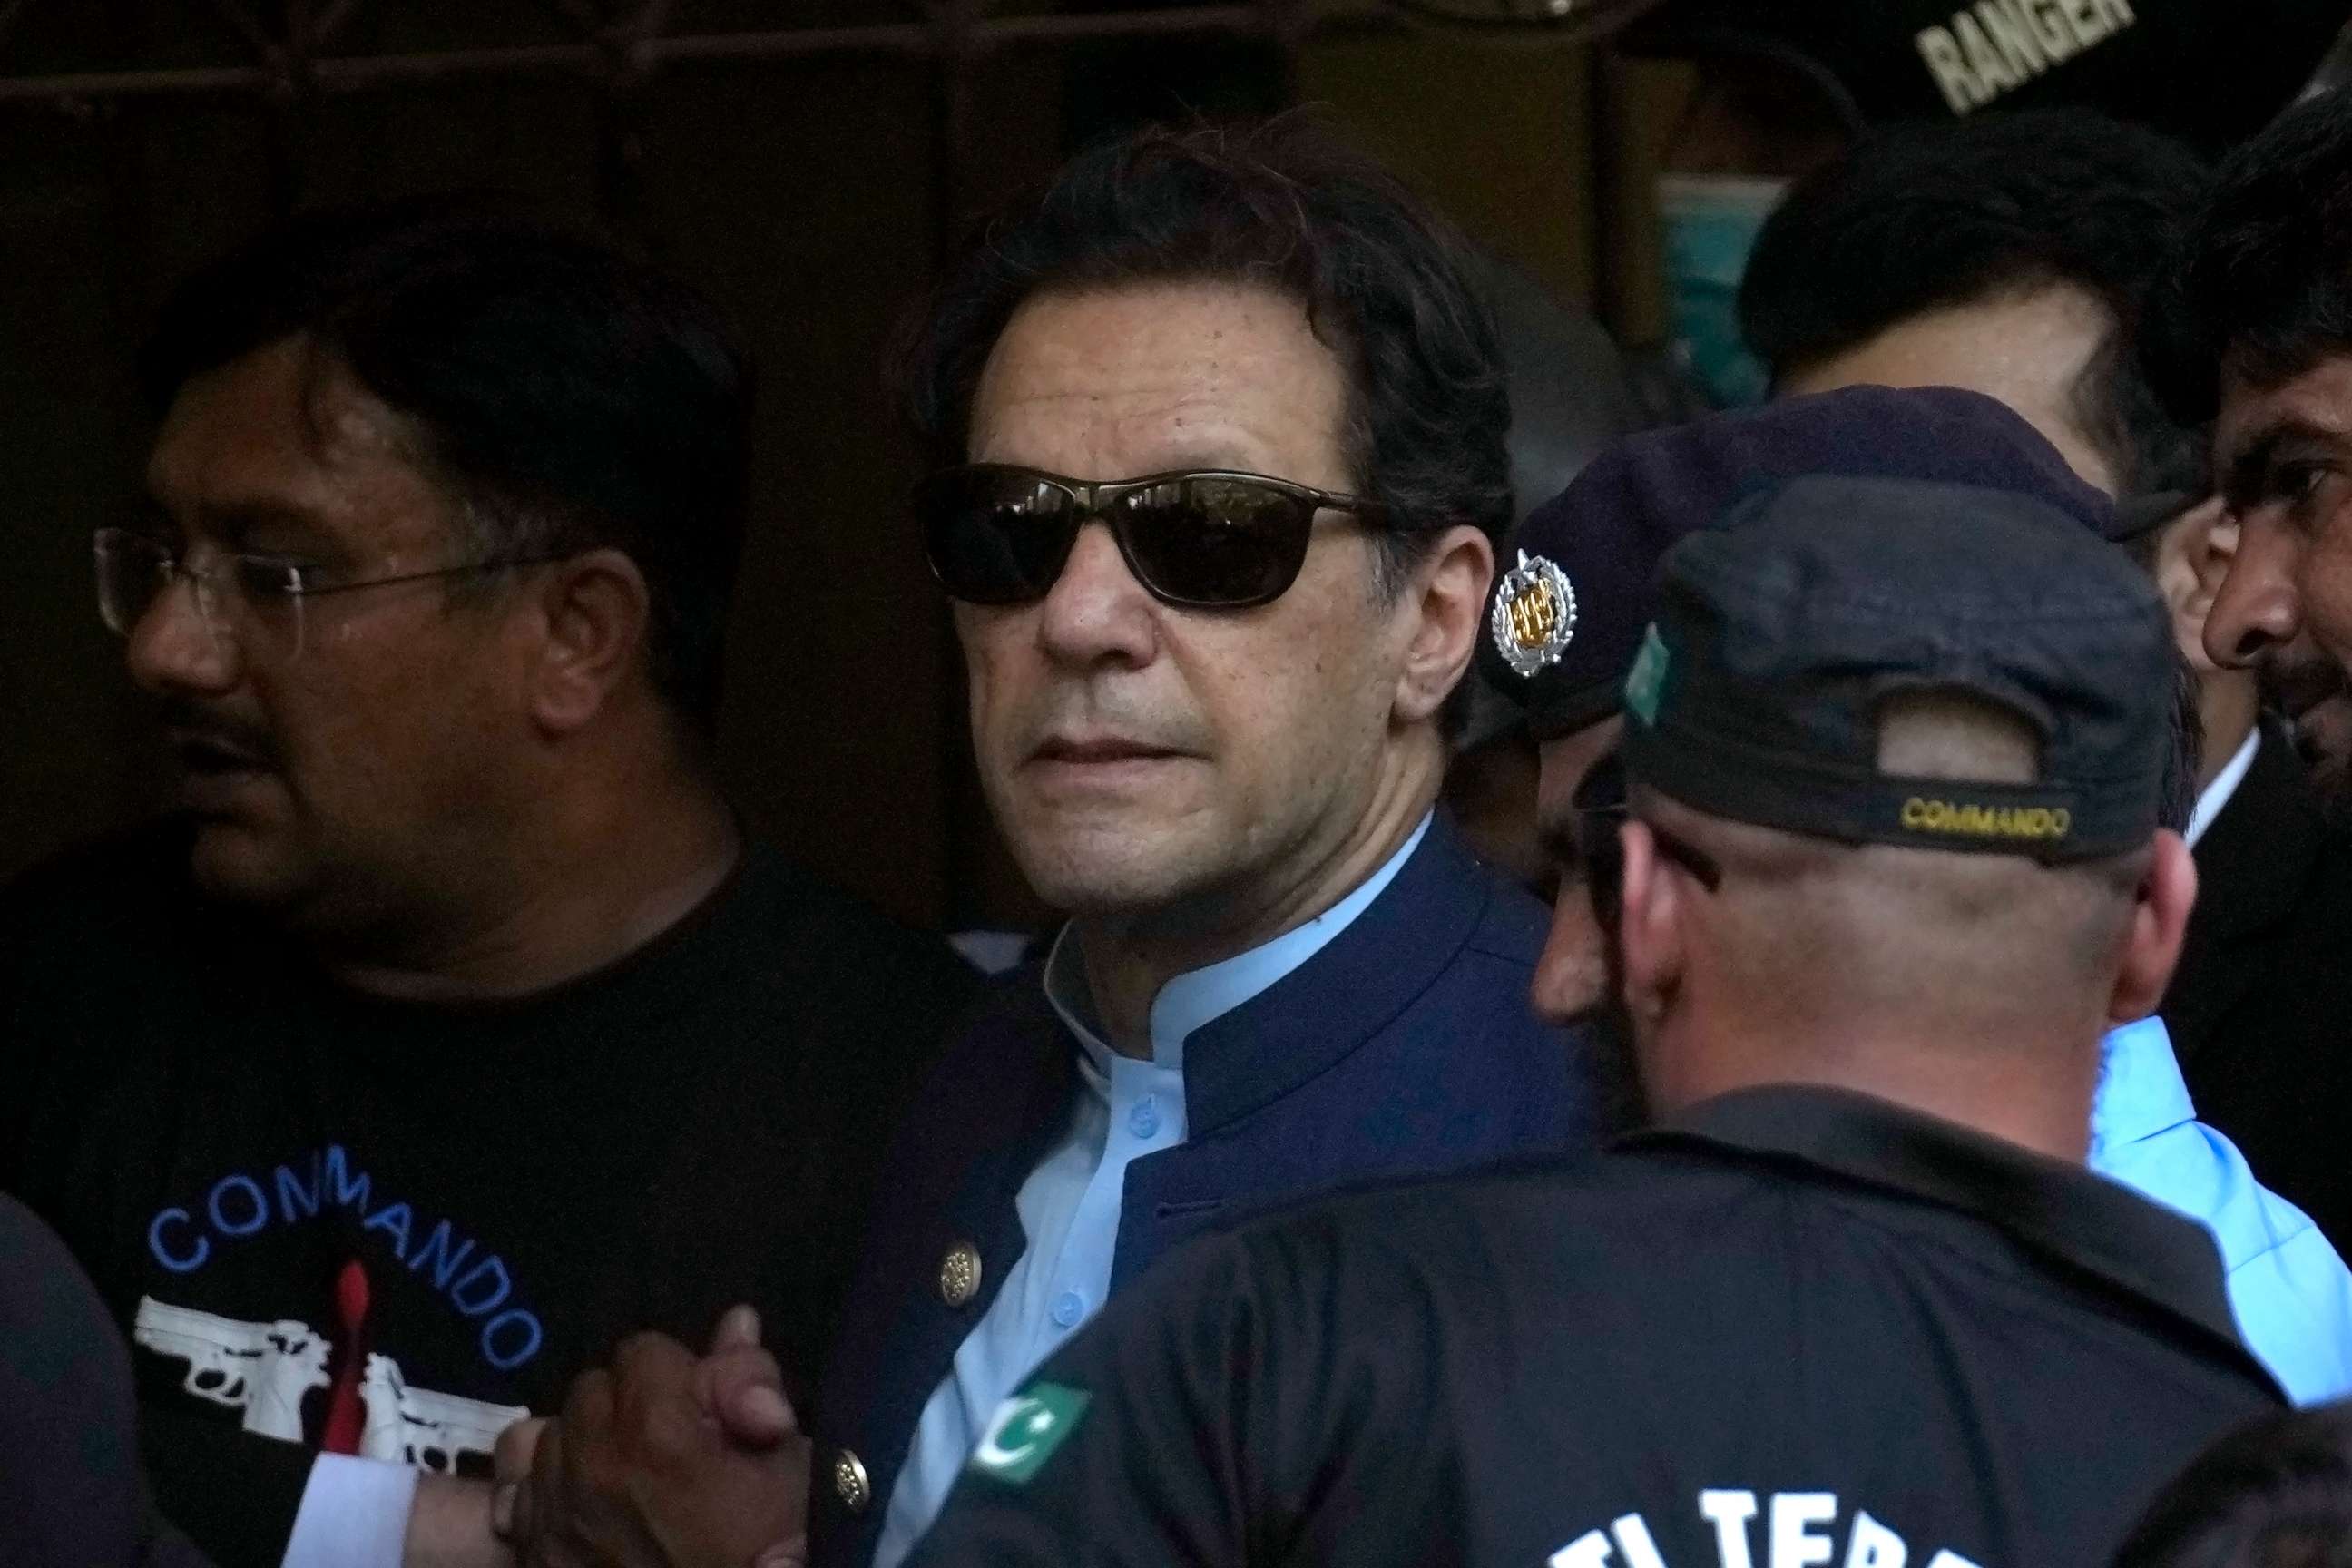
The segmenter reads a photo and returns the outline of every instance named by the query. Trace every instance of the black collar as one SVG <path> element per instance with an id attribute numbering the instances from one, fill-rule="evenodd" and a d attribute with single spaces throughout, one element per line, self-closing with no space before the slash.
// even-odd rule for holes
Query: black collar
<path id="1" fill-rule="evenodd" d="M 1823 1087 L 1787 1085 L 1757 1088 L 1713 1097 L 1626 1141 L 1631 1145 L 1696 1142 L 1790 1160 L 1860 1183 L 1926 1200 L 1972 1215 L 2025 1245 L 2181 1317 L 2222 1341 L 2250 1367 L 2260 1370 L 2238 1339 L 2214 1241 L 2205 1228 L 2082 1166 L 2051 1159 L 2014 1144 L 1864 1094 Z"/>

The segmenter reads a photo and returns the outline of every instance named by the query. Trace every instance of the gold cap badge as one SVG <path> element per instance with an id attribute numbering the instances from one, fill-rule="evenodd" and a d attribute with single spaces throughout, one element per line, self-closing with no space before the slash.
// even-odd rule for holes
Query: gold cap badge
<path id="1" fill-rule="evenodd" d="M 1578 615 L 1577 600 L 1569 577 L 1558 564 L 1542 556 L 1530 557 L 1521 550 L 1517 567 L 1505 575 L 1498 585 L 1490 615 L 1490 633 L 1497 649 L 1509 667 L 1521 677 L 1528 677 L 1558 661 L 1572 639 Z"/>

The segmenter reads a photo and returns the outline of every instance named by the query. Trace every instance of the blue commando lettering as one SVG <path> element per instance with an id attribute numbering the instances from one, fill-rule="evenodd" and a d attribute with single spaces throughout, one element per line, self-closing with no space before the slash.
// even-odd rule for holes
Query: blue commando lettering
<path id="1" fill-rule="evenodd" d="M 486 1363 L 509 1373 L 535 1358 L 545 1336 L 538 1315 L 513 1301 L 515 1284 L 503 1259 L 441 1217 L 425 1228 L 408 1202 L 377 1200 L 369 1171 L 354 1168 L 347 1151 L 339 1142 L 311 1152 L 307 1163 L 281 1163 L 261 1176 L 234 1171 L 215 1181 L 197 1203 L 163 1207 L 146 1229 L 149 1252 L 162 1268 L 174 1274 L 192 1274 L 205 1268 L 220 1247 L 257 1236 L 274 1226 L 290 1226 L 334 1210 L 359 1214 L 362 1232 L 381 1237 L 391 1254 L 465 1318 L 480 1321 L 479 1350 Z"/>

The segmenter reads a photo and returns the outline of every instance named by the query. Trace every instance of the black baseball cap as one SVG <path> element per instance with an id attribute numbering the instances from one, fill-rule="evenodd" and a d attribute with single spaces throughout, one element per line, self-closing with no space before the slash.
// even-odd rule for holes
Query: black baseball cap
<path id="1" fill-rule="evenodd" d="M 1683 58 L 1730 55 L 1774 59 L 1813 80 L 1855 127 L 1906 120 L 1951 118 L 1985 110 L 2075 104 L 2146 123 L 2215 151 L 2245 138 L 2288 104 L 2314 74 L 2347 19 L 2342 0 L 1664 0 L 1620 34 L 1620 47 L 1633 54 Z"/>
<path id="2" fill-rule="evenodd" d="M 2095 535 L 2113 527 L 2109 498 L 2075 476 L 2048 440 L 2003 403 L 1969 390 L 1855 386 L 1717 415 L 1625 438 L 1602 452 L 1559 495 L 1535 510 L 1512 537 L 1489 606 L 1488 631 L 1478 650 L 1479 679 L 1518 705 L 1538 742 L 1572 732 L 1617 712 L 1625 678 L 1655 610 L 1657 568 L 1669 549 L 1688 533 L 1717 525 L 1742 498 L 1807 473 L 1911 479 L 2035 495 Z"/>
<path id="3" fill-rule="evenodd" d="M 2172 640 L 2168 612 L 2147 577 L 2064 509 L 2027 491 L 1904 479 L 1811 474 L 1744 499 L 1718 528 L 1682 540 L 1664 559 L 1657 614 L 1625 686 L 1624 775 L 1706 814 L 1823 839 L 2073 860 L 2122 853 L 2145 846 L 2158 828 L 2171 735 Z M 2017 714 L 2041 739 L 2039 778 L 2013 784 L 1880 774 L 1876 715 L 1889 697 L 1920 691 L 1967 694 Z"/>

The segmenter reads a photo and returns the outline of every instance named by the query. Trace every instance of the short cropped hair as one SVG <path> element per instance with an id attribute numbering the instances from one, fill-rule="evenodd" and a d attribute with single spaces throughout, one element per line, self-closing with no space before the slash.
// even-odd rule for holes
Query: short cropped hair
<path id="1" fill-rule="evenodd" d="M 2202 489 L 2201 443 L 2166 413 L 2142 375 L 2134 340 L 2173 246 L 2195 210 L 2208 174 L 2198 155 L 2168 137 L 2079 109 L 1995 114 L 1956 122 L 1895 126 L 1868 134 L 1835 161 L 1801 181 L 1764 226 L 1743 279 L 1739 305 L 1744 337 L 1777 377 L 1863 343 L 1897 323 L 1931 310 L 1997 300 L 2058 284 L 2078 288 L 2101 302 L 2116 320 L 2115 331 L 2086 368 L 2072 399 L 2079 425 L 2131 489 Z"/>
<path id="2" fill-rule="evenodd" d="M 2331 355 L 2352 353 L 2352 93 L 2337 89 L 2296 105 L 2225 160 L 2188 232 L 2172 306 L 2172 329 L 2155 346 L 2154 374 L 2177 418 L 2210 419 L 2217 409 L 2224 368 L 2262 386 L 2279 385 Z"/>
<path id="3" fill-rule="evenodd" d="M 1391 584 L 1448 527 L 1468 523 L 1499 542 L 1512 522 L 1507 393 L 1497 331 L 1457 232 L 1372 160 L 1340 144 L 1305 118 L 1289 115 L 1247 127 L 1147 130 L 1093 147 L 981 226 L 935 296 L 904 368 L 908 411 L 918 435 L 959 460 L 967 447 L 972 400 L 988 355 L 1019 306 L 1039 293 L 1141 283 L 1209 281 L 1269 286 L 1300 303 L 1319 340 L 1339 355 L 1350 384 L 1345 434 L 1357 489 L 1384 510 L 1370 519 L 1383 584 Z"/>
<path id="4" fill-rule="evenodd" d="M 2205 1449 L 2150 1506 L 2116 1559 L 2114 1568 L 2352 1568 L 2352 1405 L 2340 1403 L 2265 1417 L 2237 1430 Z"/>
<path id="5" fill-rule="evenodd" d="M 715 308 L 700 295 L 591 237 L 466 202 L 430 201 L 298 216 L 194 274 L 173 292 L 139 360 L 142 383 L 160 412 L 190 379 L 284 340 L 305 339 L 407 423 L 422 468 L 455 500 L 484 556 L 518 558 L 613 547 L 631 557 L 646 578 L 652 604 L 647 667 L 656 689 L 691 733 L 707 734 L 718 709 L 724 624 L 746 526 L 752 372 L 746 351 Z"/>

